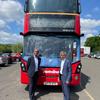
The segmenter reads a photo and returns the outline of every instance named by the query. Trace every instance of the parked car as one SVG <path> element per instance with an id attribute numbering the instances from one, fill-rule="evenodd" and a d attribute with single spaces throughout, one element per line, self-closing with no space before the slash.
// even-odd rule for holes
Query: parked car
<path id="1" fill-rule="evenodd" d="M 8 65 L 8 60 L 7 56 L 3 55 L 3 53 L 0 53 L 0 65 Z"/>
<path id="2" fill-rule="evenodd" d="M 2 56 L 6 57 L 8 60 L 8 64 L 11 64 L 13 62 L 12 58 L 11 53 L 3 53 Z"/>
<path id="3" fill-rule="evenodd" d="M 92 53 L 87 56 L 90 58 L 94 58 L 94 54 Z"/>
<path id="4" fill-rule="evenodd" d="M 100 59 L 100 53 L 97 53 L 95 56 L 96 59 Z"/>
<path id="5" fill-rule="evenodd" d="M 21 54 L 19 53 L 13 53 L 11 54 L 13 61 L 20 61 Z"/>
<path id="6" fill-rule="evenodd" d="M 91 53 L 87 56 L 90 58 L 95 58 L 96 54 L 97 53 Z"/>

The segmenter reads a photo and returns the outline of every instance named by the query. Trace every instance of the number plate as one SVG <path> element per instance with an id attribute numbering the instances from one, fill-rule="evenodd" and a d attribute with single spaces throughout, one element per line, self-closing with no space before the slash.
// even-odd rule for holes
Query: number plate
<path id="1" fill-rule="evenodd" d="M 44 82 L 44 85 L 58 85 L 58 83 L 54 82 Z"/>

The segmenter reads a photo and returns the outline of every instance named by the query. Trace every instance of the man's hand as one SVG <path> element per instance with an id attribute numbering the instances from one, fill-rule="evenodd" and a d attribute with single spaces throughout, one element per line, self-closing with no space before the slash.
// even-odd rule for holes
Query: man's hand
<path id="1" fill-rule="evenodd" d="M 65 83 L 69 85 L 70 82 L 69 81 L 65 81 L 67 82 Z"/>

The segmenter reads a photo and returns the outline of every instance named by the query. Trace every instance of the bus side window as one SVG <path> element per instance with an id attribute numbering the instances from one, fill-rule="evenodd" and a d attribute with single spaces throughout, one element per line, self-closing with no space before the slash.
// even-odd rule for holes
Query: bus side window
<path id="1" fill-rule="evenodd" d="M 77 44 L 75 40 L 73 43 L 73 46 L 72 54 L 73 58 L 73 62 L 77 61 L 76 60 L 76 54 L 77 56 L 76 47 Z"/>
<path id="2" fill-rule="evenodd" d="M 25 0 L 24 8 L 24 12 L 27 13 L 29 8 L 28 5 L 28 0 Z"/>
<path id="3" fill-rule="evenodd" d="M 73 57 L 73 62 L 80 60 L 80 43 L 78 41 L 74 41 L 73 44 L 73 49 L 72 53 Z"/>

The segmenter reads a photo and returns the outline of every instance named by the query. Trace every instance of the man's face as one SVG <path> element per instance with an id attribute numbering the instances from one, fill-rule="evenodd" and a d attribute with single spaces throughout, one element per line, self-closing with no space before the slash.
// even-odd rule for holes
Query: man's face
<path id="1" fill-rule="evenodd" d="M 60 57 L 63 61 L 66 57 L 66 54 L 62 53 L 61 52 Z"/>
<path id="2" fill-rule="evenodd" d="M 34 55 L 37 56 L 39 55 L 39 50 L 38 49 L 34 49 Z"/>

